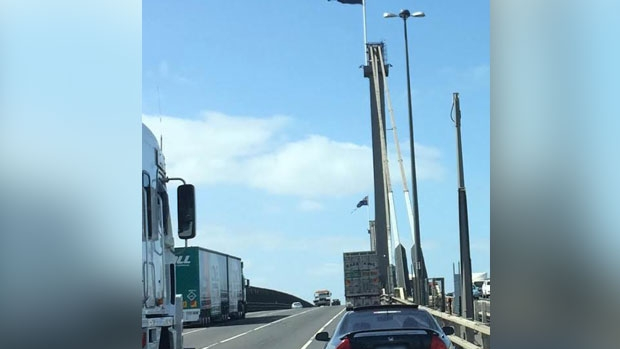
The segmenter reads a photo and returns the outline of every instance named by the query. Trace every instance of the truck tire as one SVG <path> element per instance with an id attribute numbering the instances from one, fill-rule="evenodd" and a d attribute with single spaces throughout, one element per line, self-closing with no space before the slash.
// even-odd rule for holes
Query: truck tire
<path id="1" fill-rule="evenodd" d="M 237 310 L 238 308 L 237 317 L 239 319 L 244 319 L 245 317 L 245 307 L 243 303 L 241 302 L 239 302 Z"/>
<path id="2" fill-rule="evenodd" d="M 172 337 L 170 334 L 169 327 L 165 327 L 161 329 L 161 333 L 159 343 L 159 349 L 173 349 Z"/>

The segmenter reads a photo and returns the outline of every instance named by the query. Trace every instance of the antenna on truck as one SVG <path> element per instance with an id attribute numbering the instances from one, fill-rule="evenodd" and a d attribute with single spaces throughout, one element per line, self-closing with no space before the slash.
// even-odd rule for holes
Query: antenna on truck
<path id="1" fill-rule="evenodd" d="M 160 147 L 163 152 L 163 133 L 162 118 L 160 100 L 160 96 L 159 85 L 157 85 L 157 94 L 158 106 L 158 110 L 160 125 Z"/>

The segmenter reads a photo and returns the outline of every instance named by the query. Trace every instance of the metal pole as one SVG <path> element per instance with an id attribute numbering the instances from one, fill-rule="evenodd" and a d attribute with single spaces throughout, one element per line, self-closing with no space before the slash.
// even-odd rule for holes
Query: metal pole
<path id="1" fill-rule="evenodd" d="M 368 44 L 368 61 L 364 68 L 364 77 L 369 79 L 370 95 L 371 125 L 373 152 L 373 171 L 374 185 L 375 215 L 374 213 L 375 227 L 376 249 L 380 271 L 379 278 L 382 288 L 386 288 L 388 275 L 386 273 L 389 267 L 387 244 L 387 202 L 385 193 L 384 170 L 383 171 L 384 163 L 381 148 L 382 131 L 379 124 L 379 115 L 383 116 L 385 108 L 384 101 L 384 85 L 382 80 L 375 81 L 373 70 L 377 68 L 373 62 L 377 58 L 371 53 L 376 49 L 383 49 L 383 43 L 377 44 Z"/>
<path id="2" fill-rule="evenodd" d="M 403 18 L 404 26 L 404 34 L 406 58 L 406 73 L 407 81 L 408 103 L 409 128 L 410 138 L 411 165 L 412 179 L 413 212 L 414 228 L 414 236 L 415 252 L 414 257 L 415 283 L 414 287 L 415 295 L 415 299 L 418 304 L 426 305 L 427 301 L 423 287 L 423 276 L 421 259 L 421 245 L 420 236 L 419 217 L 418 200 L 417 181 L 415 161 L 415 153 L 414 140 L 413 125 L 410 77 L 409 52 L 408 46 L 407 19 L 410 15 L 409 11 L 403 11 L 400 16 Z"/>
<path id="3" fill-rule="evenodd" d="M 472 282 L 472 277 L 470 253 L 468 223 L 466 191 L 464 181 L 463 160 L 462 153 L 461 130 L 461 118 L 460 103 L 458 93 L 453 93 L 453 100 L 455 112 L 455 120 L 457 143 L 458 188 L 459 218 L 461 264 L 462 300 L 462 316 L 469 319 L 473 319 L 473 305 Z M 473 336 L 473 333 L 467 333 L 467 337 Z"/>
<path id="4" fill-rule="evenodd" d="M 367 24 L 366 17 L 366 0 L 362 0 L 363 21 L 363 25 L 364 45 L 364 60 L 366 60 L 367 48 Z"/>

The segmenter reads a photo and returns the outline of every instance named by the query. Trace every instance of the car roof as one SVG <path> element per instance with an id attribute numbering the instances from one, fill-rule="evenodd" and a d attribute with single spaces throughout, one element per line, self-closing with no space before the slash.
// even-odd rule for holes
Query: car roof
<path id="1" fill-rule="evenodd" d="M 437 322 L 429 312 L 424 309 L 419 308 L 417 304 L 392 304 L 388 305 L 362 306 L 354 308 L 346 312 L 339 322 L 337 327 L 334 332 L 334 336 L 337 337 L 351 331 L 351 328 L 364 325 L 371 329 L 381 329 L 381 326 L 377 327 L 373 320 L 370 320 L 376 316 L 391 315 L 397 316 L 396 321 L 399 322 L 404 320 L 411 316 L 417 317 L 422 315 L 423 321 L 428 322 L 428 328 L 436 331 L 441 328 Z M 386 326 L 385 330 L 390 330 Z"/>
<path id="2" fill-rule="evenodd" d="M 385 305 L 380 305 L 364 306 L 356 307 L 352 308 L 352 311 L 357 312 L 355 311 L 376 310 L 380 310 L 401 309 L 419 309 L 419 306 L 416 304 L 389 304 Z"/>

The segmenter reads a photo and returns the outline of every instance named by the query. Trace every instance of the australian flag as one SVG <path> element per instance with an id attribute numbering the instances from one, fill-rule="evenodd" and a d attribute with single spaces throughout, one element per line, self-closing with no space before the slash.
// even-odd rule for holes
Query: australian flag
<path id="1" fill-rule="evenodd" d="M 363 0 L 336 0 L 339 2 L 345 4 L 358 4 L 363 5 Z M 330 1 L 332 0 L 327 0 Z"/>
<path id="2" fill-rule="evenodd" d="M 359 201 L 356 207 L 359 208 L 363 206 L 368 206 L 368 196 L 366 196 L 360 201 Z"/>

